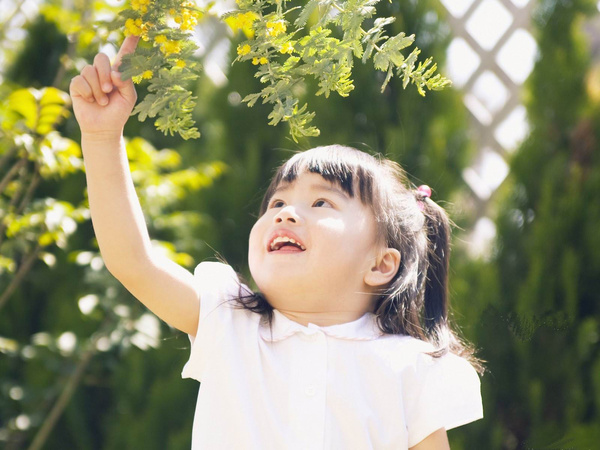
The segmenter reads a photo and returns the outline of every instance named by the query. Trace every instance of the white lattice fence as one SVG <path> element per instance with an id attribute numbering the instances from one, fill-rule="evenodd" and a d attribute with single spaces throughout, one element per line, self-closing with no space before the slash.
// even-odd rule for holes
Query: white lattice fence
<path id="1" fill-rule="evenodd" d="M 464 171 L 463 177 L 472 190 L 476 207 L 477 223 L 470 239 L 470 248 L 474 254 L 483 254 L 486 250 L 486 242 L 494 235 L 493 222 L 488 218 L 490 202 L 495 192 L 507 176 L 508 168 L 505 159 L 518 145 L 528 132 L 526 113 L 521 101 L 521 86 L 531 72 L 537 50 L 536 42 L 529 32 L 531 12 L 536 0 L 441 0 L 449 13 L 447 17 L 455 36 L 448 49 L 447 71 L 456 86 L 464 91 L 464 103 L 472 117 L 473 135 L 478 151 L 470 167 Z"/>

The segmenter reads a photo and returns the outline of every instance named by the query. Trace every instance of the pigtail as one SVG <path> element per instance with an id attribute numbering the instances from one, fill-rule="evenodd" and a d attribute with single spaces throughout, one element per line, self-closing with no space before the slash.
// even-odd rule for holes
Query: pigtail
<path id="1" fill-rule="evenodd" d="M 420 187 L 417 191 L 417 199 L 425 217 L 425 227 L 428 245 L 427 256 L 428 260 L 423 299 L 423 329 L 428 341 L 432 343 L 436 349 L 431 356 L 441 356 L 448 352 L 456 354 L 468 360 L 479 373 L 483 374 L 484 370 L 483 362 L 474 356 L 474 349 L 460 338 L 453 330 L 449 318 L 449 285 L 448 281 L 449 271 L 450 241 L 451 223 L 444 209 L 429 198 L 430 192 L 423 192 Z"/>
<path id="2" fill-rule="evenodd" d="M 450 223 L 445 211 L 434 202 L 425 194 L 418 191 L 418 203 L 423 206 L 423 213 L 425 217 L 425 228 L 427 239 L 427 270 L 424 282 L 423 315 L 423 326 L 426 337 L 439 349 L 450 349 L 448 318 L 448 304 L 449 300 L 448 285 L 449 258 L 450 248 Z"/>

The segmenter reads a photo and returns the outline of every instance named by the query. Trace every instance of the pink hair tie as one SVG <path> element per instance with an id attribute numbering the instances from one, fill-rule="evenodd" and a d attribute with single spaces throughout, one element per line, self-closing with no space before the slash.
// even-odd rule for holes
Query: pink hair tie
<path id="1" fill-rule="evenodd" d="M 422 195 L 422 199 L 419 199 L 417 202 L 418 206 L 421 211 L 425 211 L 425 205 L 423 202 L 425 198 L 430 198 L 432 193 L 431 189 L 428 185 L 422 185 L 417 188 L 417 192 Z"/>
<path id="2" fill-rule="evenodd" d="M 431 188 L 429 186 L 425 185 L 422 185 L 417 188 L 417 191 L 421 193 L 425 197 L 430 198 L 432 194 Z"/>

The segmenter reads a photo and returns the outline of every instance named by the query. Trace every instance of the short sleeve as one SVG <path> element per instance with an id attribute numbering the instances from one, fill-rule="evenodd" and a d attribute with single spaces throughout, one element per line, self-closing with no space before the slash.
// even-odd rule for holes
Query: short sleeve
<path id="1" fill-rule="evenodd" d="M 405 411 L 408 431 L 408 445 L 412 447 L 440 428 L 451 429 L 482 418 L 483 410 L 480 389 L 480 381 L 477 373 L 468 361 L 454 354 L 448 354 L 440 358 L 434 358 L 422 352 L 417 358 L 415 370 L 412 374 L 412 391 Z"/>
<path id="2" fill-rule="evenodd" d="M 241 284 L 235 271 L 228 265 L 215 262 L 202 262 L 195 268 L 194 275 L 200 300 L 200 314 L 198 322 L 198 329 L 195 336 L 189 336 L 191 344 L 190 358 L 185 365 L 182 372 L 182 378 L 191 378 L 201 381 L 203 372 L 220 337 L 225 330 L 231 329 L 233 309 L 232 300 L 239 298 L 241 292 L 251 292 L 246 286 Z"/>

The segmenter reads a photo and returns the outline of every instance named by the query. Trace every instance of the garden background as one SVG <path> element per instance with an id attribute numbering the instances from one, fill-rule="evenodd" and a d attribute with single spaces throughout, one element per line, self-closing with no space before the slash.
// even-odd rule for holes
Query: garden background
<path id="1" fill-rule="evenodd" d="M 268 109 L 258 104 L 250 109 L 240 99 L 261 88 L 251 63 L 230 64 L 242 35 L 234 33 L 216 17 L 207 17 L 199 24 L 200 60 L 206 67 L 192 89 L 199 99 L 194 113 L 202 138 L 188 141 L 158 133 L 150 122 L 131 119 L 125 129 L 133 173 L 156 247 L 189 268 L 218 252 L 239 271 L 246 274 L 247 237 L 273 168 L 294 151 L 335 142 L 385 154 L 402 164 L 416 185 L 426 183 L 434 189 L 434 200 L 446 206 L 456 224 L 450 277 L 454 317 L 465 337 L 474 343 L 488 370 L 482 378 L 485 419 L 448 432 L 453 449 L 593 449 L 600 443 L 600 62 L 591 29 L 599 11 L 593 0 L 537 0 L 532 13 L 531 32 L 537 43 L 535 63 L 520 95 L 527 112 L 528 134 L 508 158 L 509 174 L 486 206 L 497 232 L 484 253 L 469 251 L 478 208 L 463 172 L 477 152 L 461 90 L 455 87 L 423 97 L 394 78 L 381 95 L 382 74 L 358 62 L 354 75 L 356 88 L 349 97 L 314 97 L 315 85 L 301 94 L 314 108 L 321 136 L 294 143 L 285 124 L 267 126 Z M 68 84 L 104 42 L 94 23 L 121 8 L 123 3 L 86 0 L 2 1 L 0 82 L 0 446 L 7 449 L 189 449 L 198 383 L 179 378 L 189 350 L 188 337 L 161 323 L 134 300 L 105 270 L 98 252 L 88 214 L 77 124 L 69 111 Z M 395 15 L 394 32 L 415 33 L 423 55 L 433 56 L 443 72 L 452 35 L 446 9 L 436 0 L 395 0 L 377 5 L 381 15 Z"/>

